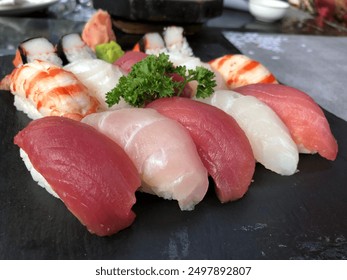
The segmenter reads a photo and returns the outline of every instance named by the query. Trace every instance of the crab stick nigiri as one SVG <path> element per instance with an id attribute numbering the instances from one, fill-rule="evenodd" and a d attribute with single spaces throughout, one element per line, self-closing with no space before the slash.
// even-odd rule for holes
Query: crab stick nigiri
<path id="1" fill-rule="evenodd" d="M 286 126 L 274 111 L 268 106 L 256 98 L 251 96 L 245 96 L 230 90 L 215 91 L 211 97 L 199 100 L 220 108 L 234 118 L 246 134 L 250 142 L 256 160 L 267 168 L 281 175 L 293 175 L 296 171 L 299 158 L 297 146 L 291 137 L 289 132 Z"/>
<path id="2" fill-rule="evenodd" d="M 45 117 L 32 122 L 15 136 L 14 142 L 21 148 L 23 159 L 36 180 L 61 199 L 68 208 L 90 232 L 102 236 L 113 234 L 131 225 L 136 216 L 131 209 L 136 200 L 135 192 L 140 185 L 140 179 L 137 170 L 122 148 L 111 140 L 90 126 L 74 120 L 60 117 Z"/>
<path id="3" fill-rule="evenodd" d="M 255 168 L 255 161 L 249 141 L 243 131 L 233 118 L 221 110 L 210 105 L 186 98 L 178 97 L 171 98 L 162 98 L 149 103 L 147 107 L 155 109 L 162 114 L 179 122 L 188 129 L 192 138 L 196 145 L 200 156 L 204 164 L 215 183 L 217 196 L 221 202 L 225 202 L 235 200 L 240 198 L 247 192 L 253 176 Z"/>
<path id="4" fill-rule="evenodd" d="M 328 122 L 322 110 L 312 98 L 305 93 L 297 89 L 291 87 L 278 84 L 255 84 L 234 89 L 238 92 L 244 95 L 249 95 L 254 96 L 265 103 L 273 109 L 287 126 L 293 139 L 296 143 L 301 153 L 318 153 L 323 157 L 330 160 L 335 160 L 338 150 L 337 142 L 332 133 Z"/>
<path id="5" fill-rule="evenodd" d="M 35 119 L 45 116 L 62 116 L 78 120 L 82 119 L 87 114 L 95 112 L 99 106 L 99 102 L 93 97 L 89 95 L 88 89 L 79 81 L 75 75 L 67 71 L 62 68 L 47 62 L 36 60 L 30 63 L 27 63 L 19 67 L 14 69 L 10 76 L 10 92 L 15 95 L 15 105 L 17 109 L 25 112 L 30 118 Z"/>
<path id="6" fill-rule="evenodd" d="M 122 147 L 133 161 L 141 176 L 142 182 L 142 190 L 148 193 L 155 194 L 166 199 L 173 199 L 178 201 L 179 205 L 182 210 L 192 210 L 197 203 L 201 201 L 207 192 L 208 184 L 208 174 L 198 154 L 196 147 L 187 130 L 177 122 L 160 114 L 153 109 L 135 108 L 131 108 L 92 114 L 85 117 L 82 121 L 92 126 L 112 139 Z"/>

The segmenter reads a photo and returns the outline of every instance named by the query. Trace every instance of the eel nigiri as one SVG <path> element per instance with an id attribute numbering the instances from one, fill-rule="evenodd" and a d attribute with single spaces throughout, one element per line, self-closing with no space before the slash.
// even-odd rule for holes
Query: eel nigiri
<path id="1" fill-rule="evenodd" d="M 134 165 L 121 147 L 92 127 L 77 121 L 60 117 L 45 117 L 32 122 L 15 136 L 14 143 L 20 147 L 23 159 L 32 174 L 36 174 L 35 178 L 41 178 L 40 183 L 62 200 L 66 206 L 90 232 L 102 236 L 113 234 L 131 225 L 136 216 L 131 209 L 136 200 L 135 192 L 140 185 L 140 178 Z"/>
<path id="2" fill-rule="evenodd" d="M 208 103 L 221 109 L 233 117 L 244 131 L 250 142 L 256 160 L 267 168 L 281 175 L 293 175 L 296 171 L 299 158 L 297 146 L 291 137 L 287 127 L 273 110 L 263 102 L 252 96 L 245 96 L 230 90 L 223 90 L 219 91 L 215 91 L 211 97 L 197 100 Z"/>
<path id="3" fill-rule="evenodd" d="M 94 97 L 90 96 L 87 88 L 79 81 L 75 75 L 67 71 L 62 68 L 47 62 L 36 60 L 30 63 L 27 63 L 13 70 L 9 77 L 10 81 L 10 92 L 15 95 L 15 105 L 17 109 L 25 112 L 30 118 L 35 119 L 45 116 L 62 116 L 78 120 L 82 119 L 86 115 L 95 112 L 100 104 Z"/>
<path id="4" fill-rule="evenodd" d="M 307 94 L 295 88 L 278 84 L 255 84 L 241 87 L 234 90 L 244 95 L 251 95 L 256 97 L 272 108 L 278 115 L 288 128 L 294 141 L 297 145 L 301 153 L 318 153 L 323 157 L 329 160 L 335 160 L 338 152 L 338 144 L 332 133 L 328 122 L 322 110 L 314 100 Z"/>
<path id="5" fill-rule="evenodd" d="M 240 198 L 247 192 L 253 176 L 255 168 L 255 159 L 248 139 L 243 131 L 233 118 L 221 110 L 210 105 L 186 98 L 177 97 L 158 99 L 148 104 L 147 107 L 155 109 L 160 113 L 177 121 L 187 128 L 191 136 L 197 147 L 200 156 L 204 164 L 215 183 L 217 196 L 221 202 L 225 202 L 235 200 Z"/>
<path id="6" fill-rule="evenodd" d="M 178 201 L 179 205 L 182 210 L 192 210 L 196 204 L 202 200 L 206 193 L 208 188 L 208 174 L 198 154 L 196 147 L 187 130 L 177 122 L 162 115 L 152 109 L 136 108 L 130 108 L 93 114 L 86 117 L 81 121 L 92 126 L 112 139 L 122 147 L 133 161 L 141 176 L 142 180 L 142 190 L 148 193 L 155 194 L 166 199 L 173 199 Z"/>
<path id="7" fill-rule="evenodd" d="M 223 77 L 229 89 L 233 89 L 237 87 L 255 83 L 277 83 L 275 76 L 263 65 L 257 61 L 253 60 L 248 57 L 244 55 L 238 54 L 228 54 L 210 61 L 209 63 L 214 71 L 219 72 Z"/>

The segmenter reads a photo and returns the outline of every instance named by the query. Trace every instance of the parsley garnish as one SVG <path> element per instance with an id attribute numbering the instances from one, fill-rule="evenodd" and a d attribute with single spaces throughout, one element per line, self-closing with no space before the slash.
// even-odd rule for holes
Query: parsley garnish
<path id="1" fill-rule="evenodd" d="M 109 107 L 119 102 L 121 97 L 129 104 L 135 107 L 141 107 L 155 99 L 180 95 L 187 83 L 194 80 L 198 82 L 196 97 L 201 98 L 205 98 L 213 93 L 213 89 L 216 85 L 214 78 L 214 73 L 203 67 L 198 67 L 194 70 L 190 69 L 187 71 L 185 66 L 181 66 L 175 67 L 171 61 L 169 61 L 169 56 L 165 54 L 159 54 L 159 56 L 151 55 L 140 61 L 133 66 L 131 72 L 126 76 L 121 77 L 117 86 L 106 94 L 106 101 Z M 169 75 L 175 73 L 183 77 L 183 82 L 174 81 Z"/>

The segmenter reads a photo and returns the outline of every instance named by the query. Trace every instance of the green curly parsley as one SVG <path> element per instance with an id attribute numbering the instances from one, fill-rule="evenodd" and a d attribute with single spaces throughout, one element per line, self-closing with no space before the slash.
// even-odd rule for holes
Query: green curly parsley
<path id="1" fill-rule="evenodd" d="M 151 55 L 140 61 L 133 66 L 131 72 L 126 76 L 121 77 L 117 86 L 106 94 L 106 101 L 109 107 L 119 102 L 121 97 L 129 104 L 135 107 L 142 107 L 147 103 L 159 98 L 167 97 L 171 97 L 176 95 L 180 95 L 187 83 L 194 80 L 198 82 L 196 97 L 201 98 L 205 98 L 213 93 L 213 89 L 216 85 L 214 78 L 214 73 L 203 67 L 198 67 L 194 70 L 189 69 L 188 72 L 185 66 L 181 66 L 175 67 L 169 60 L 169 56 L 165 54 L 160 54 L 159 56 Z M 183 81 L 174 81 L 169 75 L 175 73 L 183 77 Z"/>

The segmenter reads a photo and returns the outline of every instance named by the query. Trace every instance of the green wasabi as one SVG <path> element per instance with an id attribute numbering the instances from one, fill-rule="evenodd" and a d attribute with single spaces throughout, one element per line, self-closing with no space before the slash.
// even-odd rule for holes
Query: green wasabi
<path id="1" fill-rule="evenodd" d="M 110 41 L 109 43 L 100 44 L 95 47 L 96 54 L 97 58 L 101 59 L 107 62 L 112 63 L 115 61 L 124 54 L 124 52 L 118 44 L 114 41 Z"/>

